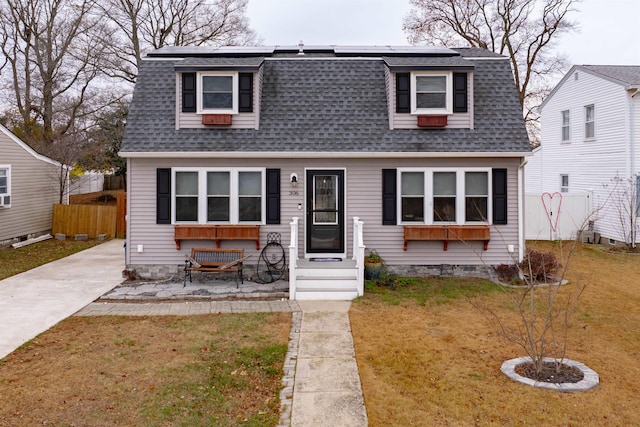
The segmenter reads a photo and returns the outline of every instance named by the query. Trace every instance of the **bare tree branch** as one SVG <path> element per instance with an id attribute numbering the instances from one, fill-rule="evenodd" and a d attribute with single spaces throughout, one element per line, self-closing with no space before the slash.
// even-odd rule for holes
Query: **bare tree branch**
<path id="1" fill-rule="evenodd" d="M 107 0 L 98 4 L 100 14 L 108 19 L 112 27 L 112 31 L 109 35 L 111 41 L 104 44 L 111 47 L 110 57 L 111 61 L 108 73 L 112 77 L 122 79 L 131 83 L 135 82 L 142 57 L 147 51 L 168 46 L 205 45 L 211 46 L 244 45 L 255 41 L 255 34 L 250 28 L 245 14 L 248 0 Z"/>
<path id="2" fill-rule="evenodd" d="M 467 46 L 485 48 L 510 58 L 520 101 L 532 141 L 535 141 L 538 115 L 535 109 L 542 100 L 541 96 L 550 90 L 548 78 L 556 73 L 562 72 L 566 67 L 566 58 L 552 50 L 558 38 L 563 34 L 577 29 L 577 24 L 569 20 L 569 15 L 575 11 L 575 5 L 581 0 L 409 0 L 413 8 L 404 21 L 403 28 L 411 43 L 432 43 L 455 47 Z"/>

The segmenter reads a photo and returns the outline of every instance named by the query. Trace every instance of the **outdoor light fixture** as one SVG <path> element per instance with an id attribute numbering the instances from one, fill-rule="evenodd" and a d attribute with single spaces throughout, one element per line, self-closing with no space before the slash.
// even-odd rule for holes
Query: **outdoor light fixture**
<path id="1" fill-rule="evenodd" d="M 298 183 L 298 177 L 296 173 L 292 173 L 290 176 L 290 179 L 291 187 L 296 188 Z"/>

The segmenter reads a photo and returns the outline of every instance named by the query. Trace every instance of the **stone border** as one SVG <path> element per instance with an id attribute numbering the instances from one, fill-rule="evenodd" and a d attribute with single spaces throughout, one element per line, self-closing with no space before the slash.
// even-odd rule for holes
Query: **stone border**
<path id="1" fill-rule="evenodd" d="M 580 370 L 584 376 L 582 380 L 576 383 L 553 383 L 536 381 L 532 379 L 524 377 L 515 372 L 515 367 L 523 363 L 532 362 L 531 358 L 527 356 L 513 359 L 505 361 L 501 367 L 501 371 L 513 380 L 535 387 L 548 389 L 565 392 L 587 391 L 599 384 L 599 377 L 597 373 L 582 363 L 568 359 L 562 359 L 562 363 Z M 543 362 L 554 362 L 558 359 L 550 358 L 543 358 Z"/>
<path id="2" fill-rule="evenodd" d="M 283 388 L 280 393 L 280 418 L 277 427 L 289 427 L 291 423 L 295 375 L 297 363 L 300 334 L 302 318 L 302 311 L 292 311 L 292 323 L 289 336 L 288 350 L 285 358 L 284 367 L 284 374 L 282 380 Z"/>

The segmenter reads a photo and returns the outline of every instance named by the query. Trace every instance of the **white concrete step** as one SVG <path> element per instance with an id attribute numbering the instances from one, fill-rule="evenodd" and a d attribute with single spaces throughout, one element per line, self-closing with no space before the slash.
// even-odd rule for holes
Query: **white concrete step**
<path id="1" fill-rule="evenodd" d="M 308 277 L 302 278 L 298 276 L 296 283 L 296 288 L 299 289 L 303 288 L 306 289 L 350 289 L 348 288 L 357 289 L 357 279 L 348 277 L 336 279 L 319 277 Z"/>
<path id="2" fill-rule="evenodd" d="M 295 298 L 297 300 L 352 300 L 358 297 L 357 290 L 345 289 L 336 290 L 334 289 L 306 290 L 297 288 Z"/>

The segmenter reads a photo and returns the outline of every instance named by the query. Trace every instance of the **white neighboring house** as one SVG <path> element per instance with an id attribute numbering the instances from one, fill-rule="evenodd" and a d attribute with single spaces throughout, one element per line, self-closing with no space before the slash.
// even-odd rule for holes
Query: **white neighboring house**
<path id="1" fill-rule="evenodd" d="M 624 242 L 627 233 L 623 232 L 620 222 L 620 197 L 614 181 L 617 177 L 626 182 L 635 183 L 640 170 L 640 66 L 574 65 L 556 86 L 540 106 L 542 146 L 534 152 L 526 167 L 525 192 L 530 193 L 580 193 L 592 195 L 591 205 L 594 212 L 595 226 L 594 230 L 611 243 Z"/>
<path id="2" fill-rule="evenodd" d="M 0 246 L 44 234 L 51 230 L 53 205 L 59 202 L 59 186 L 58 181 L 55 177 L 60 170 L 61 164 L 36 152 L 4 127 L 0 124 Z"/>

